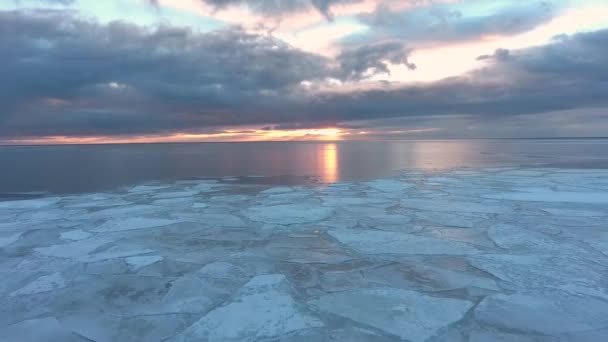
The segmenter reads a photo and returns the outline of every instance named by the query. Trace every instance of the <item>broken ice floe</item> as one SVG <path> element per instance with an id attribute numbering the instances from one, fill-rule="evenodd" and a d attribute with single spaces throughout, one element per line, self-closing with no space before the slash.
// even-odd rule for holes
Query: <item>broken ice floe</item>
<path id="1" fill-rule="evenodd" d="M 425 341 L 436 334 L 441 329 L 461 319 L 474 304 L 464 300 L 428 296 L 418 292 L 389 288 L 370 288 L 329 294 L 321 297 L 316 303 L 319 310 L 346 317 L 360 323 L 371 326 L 403 339 L 416 342 Z"/>
<path id="2" fill-rule="evenodd" d="M 300 330 L 324 325 L 319 319 L 301 310 L 289 293 L 289 284 L 284 276 L 276 274 L 259 276 L 252 279 L 241 289 L 233 301 L 208 313 L 177 337 L 175 341 L 205 340 L 210 341 L 255 341 L 266 338 L 272 338 Z"/>
<path id="3" fill-rule="evenodd" d="M 318 186 L 264 186 L 231 181 L 192 180 L 138 186 L 115 192 L 0 201 L 0 275 L 6 280 L 0 283 L 0 340 L 17 341 L 59 340 L 64 341 L 191 341 L 305 341 L 314 340 L 375 341 L 608 341 L 608 206 L 608 170 L 578 170 L 497 168 L 426 173 L 407 171 L 386 179 Z"/>

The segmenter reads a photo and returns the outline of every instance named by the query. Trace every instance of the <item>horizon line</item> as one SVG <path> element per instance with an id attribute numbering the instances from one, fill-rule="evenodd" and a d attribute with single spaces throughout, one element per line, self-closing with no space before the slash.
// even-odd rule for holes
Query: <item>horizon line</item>
<path id="1" fill-rule="evenodd" d="M 374 139 L 364 140 L 360 139 L 346 140 L 263 140 L 241 141 L 194 141 L 152 142 L 102 142 L 80 143 L 51 143 L 47 144 L 41 143 L 34 143 L 30 144 L 24 143 L 19 143 L 13 144 L 0 142 L 0 147 L 10 147 L 63 146 L 84 146 L 107 145 L 155 145 L 178 144 L 235 144 L 258 143 L 339 143 L 362 142 L 384 142 L 407 141 L 431 141 L 454 140 L 595 140 L 608 139 L 608 136 L 594 136 L 590 137 L 582 136 L 566 136 L 562 137 L 471 137 L 467 138 L 461 137 L 424 138 L 388 139 Z"/>

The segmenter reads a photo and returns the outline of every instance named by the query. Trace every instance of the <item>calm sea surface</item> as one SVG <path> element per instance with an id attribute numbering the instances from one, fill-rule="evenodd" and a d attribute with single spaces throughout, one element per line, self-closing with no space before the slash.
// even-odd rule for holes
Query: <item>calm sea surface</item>
<path id="1" fill-rule="evenodd" d="M 125 145 L 19 146 L 0 146 L 0 194 L 31 192 L 70 193 L 103 191 L 144 182 L 199 178 L 244 177 L 251 182 L 294 183 L 310 181 L 309 176 L 320 182 L 332 182 L 370 179 L 389 175 L 398 169 L 442 169 L 462 167 L 543 166 L 574 168 L 608 168 L 608 139 L 531 139 L 527 140 L 448 140 L 315 143 L 311 142 L 238 143 L 151 144 Z"/>

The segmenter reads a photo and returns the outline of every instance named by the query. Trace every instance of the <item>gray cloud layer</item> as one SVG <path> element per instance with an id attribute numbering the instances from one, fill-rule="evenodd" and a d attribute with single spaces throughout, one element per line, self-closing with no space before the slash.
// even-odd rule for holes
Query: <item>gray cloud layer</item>
<path id="1" fill-rule="evenodd" d="M 258 13 L 266 15 L 279 16 L 307 10 L 314 8 L 322 14 L 329 20 L 334 19 L 331 10 L 332 5 L 341 4 L 345 4 L 361 2 L 363 0 L 200 0 L 210 5 L 219 10 L 233 6 L 246 6 L 251 10 Z M 147 0 L 154 5 L 158 5 L 158 0 Z M 69 0 L 56 0 L 59 1 L 71 1 Z"/>
<path id="2" fill-rule="evenodd" d="M 548 1 L 530 0 L 532 1 L 520 1 L 491 13 L 483 14 L 466 13 L 468 10 L 459 8 L 460 2 L 453 5 L 440 4 L 425 6 L 395 12 L 385 5 L 379 5 L 372 13 L 363 13 L 358 16 L 360 21 L 371 27 L 370 33 L 355 38 L 359 40 L 372 39 L 385 36 L 404 39 L 411 43 L 423 43 L 470 40 L 486 35 L 502 34 L 506 35 L 525 32 L 553 18 L 560 10 L 559 6 Z M 476 1 L 468 1 L 472 4 Z"/>
<path id="3" fill-rule="evenodd" d="M 384 43 L 369 44 L 353 47 L 345 47 L 337 58 L 342 70 L 341 78 L 350 80 L 363 78 L 370 73 L 374 74 L 379 73 L 390 73 L 389 68 L 389 62 L 396 65 L 401 64 L 405 65 L 411 70 L 416 69 L 416 65 L 408 60 L 408 56 L 411 52 L 402 42 L 382 42 Z"/>
<path id="4" fill-rule="evenodd" d="M 551 45 L 521 51 L 499 52 L 480 61 L 487 66 L 470 74 L 425 85 L 402 86 L 386 85 L 373 90 L 344 92 L 313 92 L 301 86 L 302 81 L 322 82 L 327 78 L 357 81 L 371 72 L 386 72 L 386 61 L 414 66 L 407 59 L 409 51 L 404 45 L 395 43 L 369 44 L 346 50 L 335 60 L 297 50 L 272 37 L 249 34 L 238 28 L 233 28 L 202 34 L 183 28 L 164 26 L 151 29 L 119 22 L 103 25 L 80 19 L 65 11 L 0 11 L 0 47 L 12 47 L 0 53 L 0 137 L 55 135 L 80 135 L 147 134 L 177 131 L 203 131 L 217 125 L 248 124 L 308 125 L 397 117 L 427 118 L 431 116 L 465 114 L 484 119 L 608 105 L 608 30 L 557 38 Z"/>

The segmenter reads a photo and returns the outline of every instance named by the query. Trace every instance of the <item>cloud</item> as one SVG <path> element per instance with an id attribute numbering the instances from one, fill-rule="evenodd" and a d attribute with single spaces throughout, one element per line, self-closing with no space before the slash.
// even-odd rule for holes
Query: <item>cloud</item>
<path id="1" fill-rule="evenodd" d="M 506 61 L 512 58 L 512 57 L 509 50 L 500 48 L 490 55 L 482 55 L 477 58 L 477 60 L 487 60 L 494 59 L 500 61 Z"/>
<path id="2" fill-rule="evenodd" d="M 331 11 L 331 6 L 339 4 L 347 4 L 360 2 L 363 0 L 200 0 L 218 9 L 234 6 L 246 6 L 251 10 L 258 13 L 266 15 L 279 16 L 308 10 L 312 8 L 317 10 L 329 20 L 333 20 L 333 14 Z"/>
<path id="3" fill-rule="evenodd" d="M 371 73 L 387 71 L 386 62 L 410 64 L 408 47 L 397 41 L 347 47 L 334 59 L 298 50 L 273 37 L 248 33 L 237 27 L 204 33 L 173 26 L 144 27 L 120 22 L 101 24 L 82 19 L 69 11 L 38 11 L 0 11 L 0 47 L 7 47 L 0 56 L 0 137 L 59 135 L 127 135 L 206 131 L 216 126 L 249 125 L 288 127 L 303 127 L 388 118 L 401 118 L 422 121 L 437 117 L 466 115 L 480 121 L 594 107 L 600 108 L 608 105 L 608 30 L 558 37 L 548 46 L 497 53 L 483 63 L 481 69 L 462 76 L 424 84 L 390 84 L 361 81 Z M 339 79 L 347 85 L 341 88 L 307 87 L 302 84 L 322 85 L 330 79 Z"/>
<path id="4" fill-rule="evenodd" d="M 73 3 L 77 0 L 37 0 L 40 1 L 52 4 L 57 4 L 68 5 Z M 24 0 L 19 0 L 22 1 Z"/>
<path id="5" fill-rule="evenodd" d="M 12 46 L 8 52 L 0 55 L 2 79 L 0 86 L 0 105 L 6 110 L 1 115 L 19 123 L 24 121 L 14 116 L 45 112 L 40 109 L 57 110 L 45 105 L 51 98 L 63 101 L 61 116 L 77 116 L 66 121 L 88 121 L 92 107 L 100 118 L 115 110 L 148 113 L 150 122 L 158 121 L 160 128 L 166 119 L 156 113 L 165 110 L 168 115 L 182 115 L 190 117 L 182 125 L 187 125 L 189 120 L 197 121 L 216 113 L 229 112 L 224 116 L 208 118 L 210 122 L 218 120 L 238 121 L 237 116 L 252 102 L 263 108 L 284 101 L 289 88 L 298 86 L 302 81 L 323 78 L 329 73 L 326 58 L 297 50 L 272 37 L 250 34 L 237 27 L 201 34 L 188 29 L 165 26 L 147 28 L 120 22 L 104 25 L 82 20 L 65 11 L 17 11 L 0 13 L 0 46 Z M 48 115 L 45 121 L 49 130 L 66 127 L 52 123 L 61 121 Z M 98 123 L 87 128 L 111 131 L 109 126 Z M 107 120 L 121 124 L 118 116 L 112 115 Z"/>
<path id="6" fill-rule="evenodd" d="M 341 78 L 349 80 L 355 79 L 358 80 L 381 73 L 390 74 L 389 63 L 395 65 L 404 65 L 411 70 L 416 70 L 416 65 L 408 60 L 408 56 L 411 51 L 402 42 L 384 42 L 382 43 L 370 44 L 354 47 L 346 47 L 339 55 L 337 59 L 342 71 Z"/>
<path id="7" fill-rule="evenodd" d="M 522 2 L 510 3 L 506 6 L 491 7 L 480 13 L 478 6 L 489 6 L 492 2 L 481 3 L 472 0 L 450 4 L 432 3 L 426 6 L 420 6 L 398 10 L 392 10 L 389 6 L 380 4 L 373 12 L 359 14 L 358 19 L 371 28 L 371 32 L 356 38 L 361 39 L 374 39 L 378 37 L 390 37 L 403 39 L 411 43 L 431 43 L 472 40 L 489 35 L 511 35 L 527 31 L 553 18 L 559 12 L 561 7 L 551 2 L 537 0 Z"/>
<path id="8" fill-rule="evenodd" d="M 578 108 L 599 107 L 608 105 L 608 70 L 604 66 L 608 61 L 608 29 L 594 32 L 578 34 L 561 38 L 550 45 L 511 52 L 506 59 L 504 51 L 497 54 L 503 58 L 496 58 L 486 67 L 462 76 L 447 79 L 429 84 L 425 84 L 366 90 L 325 97 L 316 110 L 322 108 L 343 120 L 350 120 L 368 118 L 374 114 L 378 116 L 389 117 L 420 116 L 454 114 L 466 114 L 481 117 L 499 117 L 540 113 Z"/>

